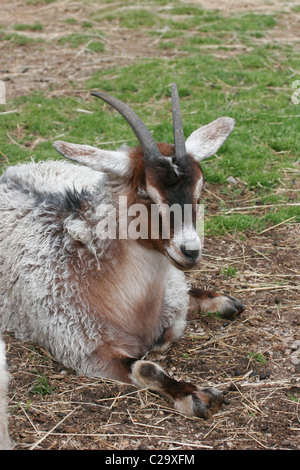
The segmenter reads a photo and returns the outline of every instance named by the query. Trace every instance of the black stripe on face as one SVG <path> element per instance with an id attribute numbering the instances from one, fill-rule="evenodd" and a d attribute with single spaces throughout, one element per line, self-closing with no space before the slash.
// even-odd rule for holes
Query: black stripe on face
<path id="1" fill-rule="evenodd" d="M 174 237 L 175 233 L 182 229 L 183 223 L 189 224 L 189 217 L 191 217 L 190 221 L 195 229 L 196 225 L 197 207 L 202 186 L 203 176 L 200 168 L 197 162 L 191 157 L 187 157 L 185 162 L 180 161 L 175 169 L 170 157 L 156 163 L 158 164 L 147 169 L 146 180 L 151 182 L 146 188 L 149 196 L 155 206 L 153 208 L 155 216 L 151 218 L 151 228 L 155 227 L 154 231 L 158 234 L 159 239 L 163 241 L 164 245 L 168 245 Z M 190 216 L 187 212 L 189 210 L 184 205 L 192 205 L 192 212 Z M 158 217 L 156 212 L 159 212 L 159 224 L 157 224 Z"/>
<path id="2" fill-rule="evenodd" d="M 195 194 L 196 189 L 200 179 L 203 178 L 202 172 L 198 164 L 191 155 L 187 155 L 186 158 L 176 161 L 175 157 L 165 157 L 156 162 L 156 164 L 147 165 L 146 172 L 146 183 L 149 179 L 149 186 L 153 187 L 160 196 L 161 203 L 162 202 L 169 205 L 176 204 L 184 205 L 185 204 L 191 204 L 198 200 L 200 194 Z"/>

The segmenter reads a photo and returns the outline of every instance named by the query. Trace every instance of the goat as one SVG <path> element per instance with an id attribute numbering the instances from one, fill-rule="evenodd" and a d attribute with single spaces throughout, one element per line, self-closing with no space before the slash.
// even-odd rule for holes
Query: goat
<path id="1" fill-rule="evenodd" d="M 204 312 L 218 311 L 228 318 L 237 315 L 245 309 L 241 302 L 230 296 L 190 287 L 186 281 L 184 270 L 194 267 L 200 258 L 201 244 L 195 227 L 196 208 L 205 181 L 198 162 L 215 153 L 232 131 L 235 121 L 227 117 L 220 118 L 193 132 L 185 142 L 177 86 L 173 83 L 171 96 L 174 134 L 174 144 L 157 143 L 145 125 L 132 109 L 118 99 L 99 92 L 91 93 L 117 110 L 132 128 L 139 142 L 139 147 L 114 151 L 104 150 L 85 145 L 57 141 L 52 145 L 61 155 L 78 164 L 65 161 L 32 162 L 8 168 L 0 180 L 0 199 L 1 227 L 0 231 L 1 283 L 0 304 L 2 330 L 13 331 L 20 339 L 34 341 L 48 350 L 57 361 L 83 375 L 108 378 L 149 388 L 162 394 L 173 402 L 175 408 L 189 415 L 207 418 L 219 409 L 223 400 L 223 394 L 215 388 L 202 388 L 189 382 L 173 380 L 158 364 L 142 359 L 149 350 L 166 348 L 183 334 L 186 324 L 186 316 L 189 308 Z M 124 238 L 120 236 L 121 214 L 117 212 L 117 237 L 101 237 L 100 225 L 104 214 L 98 209 L 105 207 L 116 208 L 119 197 L 127 197 L 128 208 L 137 203 L 149 211 L 154 204 L 159 209 L 158 237 Z M 164 238 L 161 233 L 165 223 L 164 206 L 191 204 L 193 209 L 192 222 L 178 231 L 172 222 L 170 238 Z M 190 250 L 187 240 L 192 238 L 194 247 Z"/>
<path id="2" fill-rule="evenodd" d="M 0 450 L 11 450 L 11 442 L 9 436 L 8 430 L 7 407 L 7 396 L 9 379 L 9 375 L 7 370 L 5 349 L 5 345 L 3 341 L 0 336 Z"/>

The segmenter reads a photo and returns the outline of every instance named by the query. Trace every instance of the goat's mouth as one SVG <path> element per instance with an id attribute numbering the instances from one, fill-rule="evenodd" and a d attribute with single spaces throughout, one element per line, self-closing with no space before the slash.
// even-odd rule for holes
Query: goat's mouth
<path id="1" fill-rule="evenodd" d="M 166 249 L 165 250 L 165 254 L 167 258 L 175 267 L 181 270 L 186 270 L 191 269 L 195 266 L 196 266 L 199 260 L 199 258 L 192 260 L 176 256 L 176 254 L 170 253 L 170 250 Z"/>

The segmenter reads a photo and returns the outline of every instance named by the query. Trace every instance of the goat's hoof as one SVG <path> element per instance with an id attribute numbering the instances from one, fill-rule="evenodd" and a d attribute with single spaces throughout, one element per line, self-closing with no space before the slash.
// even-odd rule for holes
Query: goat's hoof
<path id="1" fill-rule="evenodd" d="M 180 400 L 176 400 L 175 404 L 175 408 L 187 415 L 194 416 L 205 419 L 209 419 L 212 415 L 218 411 L 222 404 L 224 399 L 223 394 L 214 388 L 206 388 L 202 389 L 195 386 L 195 391 L 188 395 L 184 398 Z"/>
<path id="2" fill-rule="evenodd" d="M 222 307 L 221 314 L 222 318 L 231 320 L 238 316 L 239 315 L 244 311 L 245 307 L 237 298 L 228 295 L 224 295 L 225 299 Z"/>
<path id="3" fill-rule="evenodd" d="M 216 389 L 212 388 L 199 389 L 200 390 L 193 393 L 193 407 L 194 415 L 205 419 L 209 419 L 212 415 L 218 411 L 222 404 L 224 399 L 223 394 Z"/>

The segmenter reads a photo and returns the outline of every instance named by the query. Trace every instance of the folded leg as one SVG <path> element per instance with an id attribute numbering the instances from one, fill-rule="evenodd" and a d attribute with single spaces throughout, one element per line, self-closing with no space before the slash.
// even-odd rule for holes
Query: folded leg
<path id="1" fill-rule="evenodd" d="M 93 354 L 93 376 L 117 380 L 126 383 L 132 383 L 142 388 L 148 388 L 149 390 L 156 391 L 170 400 L 175 408 L 186 415 L 195 416 L 206 419 L 210 418 L 220 407 L 223 401 L 223 394 L 216 389 L 212 388 L 201 388 L 191 383 L 183 381 L 178 381 L 167 375 L 163 369 L 156 363 L 131 357 L 130 357 L 116 347 L 105 345 L 101 346 Z"/>
<path id="2" fill-rule="evenodd" d="M 175 408 L 187 415 L 200 417 L 206 419 L 210 418 L 219 409 L 223 402 L 223 394 L 214 388 L 201 388 L 189 382 L 182 381 L 178 381 L 168 376 L 160 366 L 152 362 L 148 361 L 138 360 L 132 364 L 132 381 L 141 387 L 145 387 L 158 392 L 167 397 L 172 401 Z"/>

